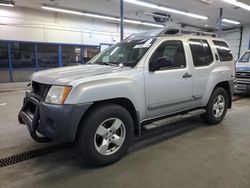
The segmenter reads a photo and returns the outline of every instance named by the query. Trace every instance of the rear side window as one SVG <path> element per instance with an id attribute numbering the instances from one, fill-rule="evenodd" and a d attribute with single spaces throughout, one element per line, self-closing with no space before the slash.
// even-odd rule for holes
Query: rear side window
<path id="1" fill-rule="evenodd" d="M 211 49 L 207 41 L 206 40 L 202 40 L 204 51 L 205 51 L 207 64 L 211 64 L 213 61 L 214 60 L 213 57 Z"/>
<path id="2" fill-rule="evenodd" d="M 246 62 L 248 62 L 246 63 L 250 62 L 250 52 L 246 52 L 240 59 L 239 62 L 243 63 Z"/>
<path id="3" fill-rule="evenodd" d="M 213 61 L 213 57 L 210 46 L 206 40 L 192 39 L 188 41 L 190 42 L 189 43 L 192 54 L 194 65 L 195 67 L 206 66 L 212 63 Z"/>
<path id="4" fill-rule="evenodd" d="M 220 59 L 220 61 L 232 61 L 233 59 L 232 51 L 231 50 L 227 44 L 223 41 L 214 41 L 212 42 L 216 45 L 215 46 L 217 49 Z"/>

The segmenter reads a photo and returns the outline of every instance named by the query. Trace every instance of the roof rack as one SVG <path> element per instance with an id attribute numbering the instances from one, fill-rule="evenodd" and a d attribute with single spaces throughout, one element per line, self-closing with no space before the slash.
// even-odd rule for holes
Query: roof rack
<path id="1" fill-rule="evenodd" d="M 191 30 L 176 28 L 164 28 L 162 32 L 158 35 L 160 36 L 165 35 L 183 34 L 194 34 L 200 36 L 208 36 L 217 37 L 217 34 L 216 33 L 201 31 L 195 30 Z"/>
<path id="2" fill-rule="evenodd" d="M 195 30 L 189 30 L 180 28 L 170 27 L 164 27 L 166 28 L 153 30 L 137 33 L 133 34 L 126 38 L 125 41 L 133 40 L 138 39 L 143 39 L 151 37 L 163 36 L 168 35 L 175 35 L 188 34 L 192 34 L 200 36 L 207 36 L 216 37 L 218 36 L 214 33 L 201 31 Z"/>

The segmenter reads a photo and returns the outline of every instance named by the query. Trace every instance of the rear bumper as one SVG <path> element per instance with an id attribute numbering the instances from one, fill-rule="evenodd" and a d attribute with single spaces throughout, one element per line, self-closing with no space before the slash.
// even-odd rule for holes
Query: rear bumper
<path id="1" fill-rule="evenodd" d="M 51 141 L 68 142 L 72 142 L 75 140 L 77 129 L 82 117 L 92 103 L 72 105 L 62 105 L 48 104 L 44 102 L 41 102 L 34 97 L 30 92 L 26 92 L 26 95 L 24 100 L 24 104 L 18 116 L 19 122 L 27 125 L 29 131 L 32 138 L 39 142 L 43 142 L 53 140 Z M 45 137 L 38 137 L 37 132 L 43 135 Z"/>

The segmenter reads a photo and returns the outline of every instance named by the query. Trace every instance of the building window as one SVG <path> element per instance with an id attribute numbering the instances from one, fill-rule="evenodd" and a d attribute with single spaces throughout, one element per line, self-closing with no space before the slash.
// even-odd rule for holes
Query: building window
<path id="1" fill-rule="evenodd" d="M 64 45 L 66 46 L 62 46 L 62 60 L 63 66 L 75 65 L 76 64 L 81 63 L 81 48 L 78 46 L 70 46 Z"/>
<path id="2" fill-rule="evenodd" d="M 8 48 L 8 44 L 4 42 L 0 42 L 0 68 L 9 68 L 9 61 Z"/>
<path id="3" fill-rule="evenodd" d="M 12 67 L 15 68 L 34 68 L 36 67 L 35 58 L 35 45 L 30 43 L 14 43 L 11 45 L 11 49 Z"/>
<path id="4" fill-rule="evenodd" d="M 95 56 L 99 53 L 99 47 L 84 47 L 83 54 L 83 62 L 85 63 Z"/>
<path id="5" fill-rule="evenodd" d="M 37 47 L 38 58 L 38 62 L 39 68 L 50 68 L 57 67 L 59 66 L 58 59 L 58 47 L 57 45 L 49 44 L 38 44 Z"/>
<path id="6" fill-rule="evenodd" d="M 110 47 L 112 45 L 110 44 L 100 44 L 100 50 L 101 52 Z"/>

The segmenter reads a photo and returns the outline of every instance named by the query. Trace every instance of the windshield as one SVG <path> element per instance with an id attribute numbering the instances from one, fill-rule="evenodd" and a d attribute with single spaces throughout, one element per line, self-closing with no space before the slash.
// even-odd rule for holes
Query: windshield
<path id="1" fill-rule="evenodd" d="M 103 52 L 100 56 L 91 63 L 108 65 L 120 66 L 124 66 L 135 67 L 136 65 L 143 56 L 152 45 L 155 42 L 156 38 L 150 38 L 146 39 L 141 39 L 129 41 L 126 41 L 116 44 Z"/>
<path id="2" fill-rule="evenodd" d="M 249 62 L 250 60 L 250 52 L 246 52 L 240 59 L 239 62 L 243 63 L 244 62 Z"/>

